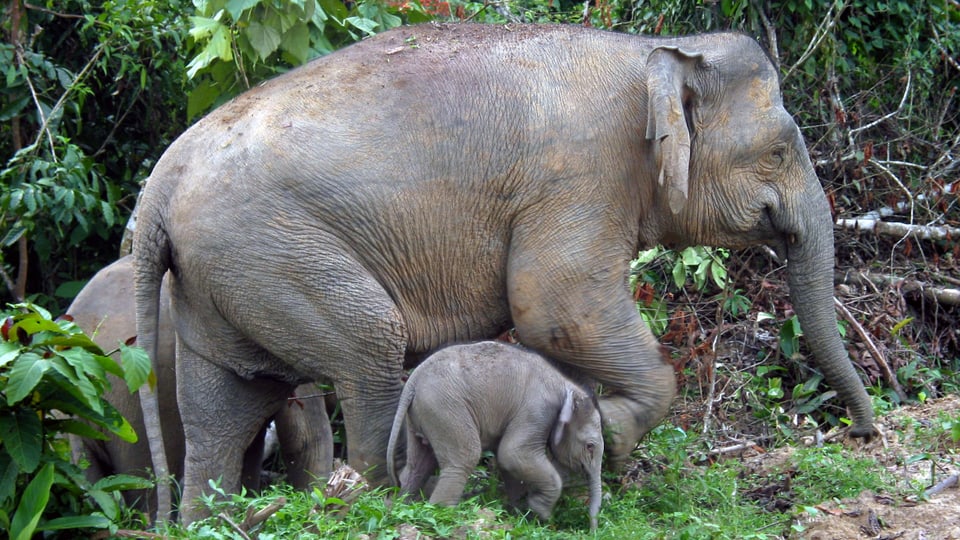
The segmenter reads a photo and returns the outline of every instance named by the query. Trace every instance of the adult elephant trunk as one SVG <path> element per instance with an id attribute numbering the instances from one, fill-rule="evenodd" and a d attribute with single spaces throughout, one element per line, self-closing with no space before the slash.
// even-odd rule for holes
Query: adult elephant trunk
<path id="1" fill-rule="evenodd" d="M 834 294 L 834 236 L 830 209 L 816 175 L 809 170 L 805 200 L 794 209 L 798 215 L 797 233 L 790 237 L 787 247 L 788 282 L 793 305 L 809 347 L 831 388 L 835 390 L 849 410 L 853 421 L 850 434 L 856 437 L 870 437 L 875 433 L 871 401 L 846 352 L 837 328 Z"/>

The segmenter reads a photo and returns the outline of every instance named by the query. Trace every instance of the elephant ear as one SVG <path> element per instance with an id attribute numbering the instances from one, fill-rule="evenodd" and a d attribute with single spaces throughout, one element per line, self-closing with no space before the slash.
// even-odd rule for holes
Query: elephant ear
<path id="1" fill-rule="evenodd" d="M 573 417 L 574 405 L 574 392 L 572 388 L 568 386 L 565 389 L 564 401 L 553 430 L 551 441 L 554 448 L 559 446 L 563 438 L 564 432 L 569 425 Z"/>
<path id="2" fill-rule="evenodd" d="M 661 187 L 666 184 L 670 209 L 675 214 L 679 213 L 686 203 L 688 192 L 691 140 L 683 99 L 692 92 L 686 82 L 702 55 L 686 52 L 674 47 L 660 47 L 651 52 L 647 60 L 647 71 L 648 113 L 646 138 L 653 141 L 658 169 L 658 182 Z"/>

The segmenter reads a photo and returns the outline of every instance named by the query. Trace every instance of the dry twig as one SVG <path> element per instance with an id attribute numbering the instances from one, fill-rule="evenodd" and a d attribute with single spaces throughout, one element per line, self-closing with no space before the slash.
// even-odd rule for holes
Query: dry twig
<path id="1" fill-rule="evenodd" d="M 835 304 L 838 311 L 844 319 L 848 321 L 870 351 L 876 363 L 880 367 L 886 381 L 895 391 L 902 401 L 906 401 L 907 397 L 899 383 L 896 376 L 887 363 L 883 355 L 865 330 L 840 300 L 834 297 Z"/>

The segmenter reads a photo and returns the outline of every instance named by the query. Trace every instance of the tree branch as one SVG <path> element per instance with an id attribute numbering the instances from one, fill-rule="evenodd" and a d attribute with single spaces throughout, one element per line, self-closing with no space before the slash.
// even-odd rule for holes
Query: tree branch
<path id="1" fill-rule="evenodd" d="M 872 232 L 879 235 L 884 235 L 904 238 L 908 236 L 918 240 L 943 240 L 960 238 L 960 229 L 946 225 L 937 226 L 913 225 L 907 223 L 887 222 L 878 219 L 866 218 L 857 218 L 853 219 L 837 219 L 836 226 L 843 229 Z"/>
<path id="2" fill-rule="evenodd" d="M 890 368 L 883 355 L 863 327 L 840 300 L 834 297 L 835 305 L 837 310 L 841 315 L 853 328 L 870 352 L 874 360 L 881 370 L 887 383 L 897 394 L 903 403 L 907 400 L 907 396 L 900 385 L 895 374 Z"/>
<path id="3" fill-rule="evenodd" d="M 844 0 L 841 6 L 831 6 L 820 25 L 816 29 L 813 37 L 807 48 L 801 56 L 799 60 L 788 69 L 786 74 L 782 77 L 781 84 L 815 52 L 836 24 L 840 16 L 849 4 L 849 0 Z M 837 12 L 833 13 L 834 7 L 838 7 Z"/>
<path id="4" fill-rule="evenodd" d="M 850 284 L 862 286 L 871 285 L 892 287 L 907 293 L 918 293 L 926 299 L 943 305 L 956 306 L 960 305 L 960 289 L 934 286 L 924 282 L 899 276 L 883 275 L 857 271 L 849 271 L 835 274 L 835 284 Z"/>

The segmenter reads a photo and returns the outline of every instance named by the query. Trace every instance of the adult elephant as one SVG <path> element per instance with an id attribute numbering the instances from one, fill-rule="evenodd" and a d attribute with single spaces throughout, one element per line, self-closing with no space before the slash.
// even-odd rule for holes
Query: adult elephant
<path id="1" fill-rule="evenodd" d="M 107 352 L 136 335 L 134 288 L 134 258 L 126 255 L 97 272 L 74 299 L 67 311 L 77 325 L 93 338 Z M 291 403 L 279 409 L 275 417 L 280 454 L 286 468 L 286 480 L 295 487 L 305 489 L 318 478 L 330 476 L 334 451 L 332 433 L 323 399 L 304 399 L 300 405 Z M 70 435 L 71 449 L 75 461 L 84 460 L 89 464 L 84 473 L 92 483 L 108 475 L 124 473 L 148 477 L 152 465 L 150 449 L 144 434 L 144 423 L 138 395 L 130 393 L 123 381 L 111 376 L 111 387 L 103 396 L 124 416 L 141 437 L 132 444 L 102 429 L 105 439 L 93 439 Z M 165 452 L 170 458 L 170 474 L 180 482 L 184 467 L 184 433 L 176 400 L 175 335 L 169 312 L 169 296 L 165 287 L 161 291 L 157 335 L 156 376 L 159 399 L 163 403 L 162 430 Z M 251 490 L 259 487 L 264 448 L 262 432 L 245 448 L 242 484 Z M 126 504 L 152 515 L 157 512 L 157 499 L 153 491 L 134 490 L 123 492 Z M 298 389 L 300 395 L 313 390 L 308 387 Z"/>
<path id="2" fill-rule="evenodd" d="M 397 28 L 326 56 L 245 93 L 207 116 L 175 141 L 158 162 L 144 193 L 135 241 L 139 335 L 146 346 L 155 330 L 160 280 L 169 268 L 181 355 L 179 396 L 188 445 L 183 497 L 189 502 L 202 493 L 207 479 L 221 477 L 226 490 L 239 489 L 239 448 L 254 435 L 251 427 L 276 408 L 293 385 L 320 378 L 332 379 L 342 403 L 351 465 L 382 483 L 386 444 L 401 387 L 403 361 L 451 343 L 492 337 L 513 324 L 523 344 L 571 366 L 610 390 L 600 401 L 610 459 L 623 461 L 643 435 L 665 416 L 676 390 L 673 373 L 627 292 L 628 263 L 639 247 L 655 244 L 741 246 L 767 244 L 789 260 L 789 283 L 806 338 L 830 384 L 851 409 L 853 436 L 873 433 L 871 404 L 838 336 L 833 305 L 833 243 L 831 213 L 797 127 L 782 103 L 776 70 L 756 42 L 742 35 L 718 34 L 659 39 L 567 26 L 430 25 Z M 187 522 L 203 514 L 194 507 L 182 513 Z M 221 410 L 241 412 L 224 421 Z"/>

